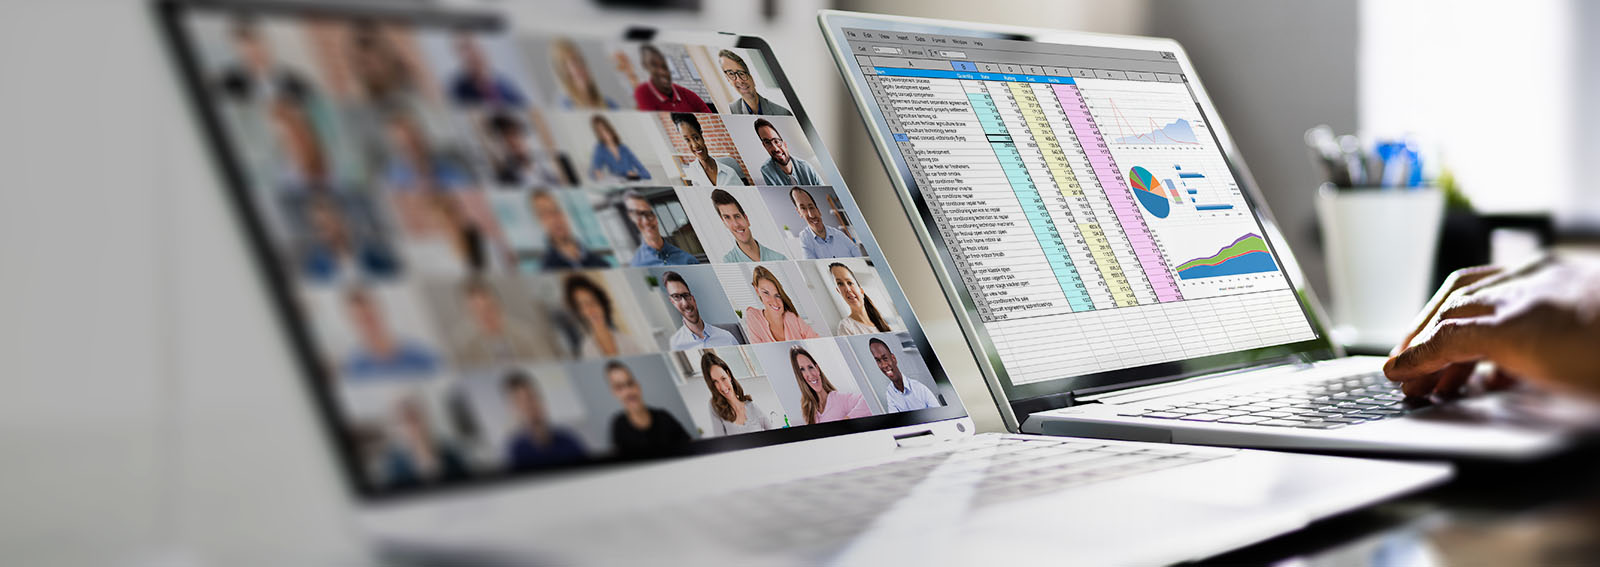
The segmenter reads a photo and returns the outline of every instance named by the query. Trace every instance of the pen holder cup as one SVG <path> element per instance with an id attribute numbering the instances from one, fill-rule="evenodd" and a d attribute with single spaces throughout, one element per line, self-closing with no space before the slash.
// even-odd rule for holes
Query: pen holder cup
<path id="1" fill-rule="evenodd" d="M 1326 183 L 1318 191 L 1317 212 L 1322 233 L 1333 308 L 1334 338 L 1345 345 L 1388 349 L 1404 337 L 1417 314 L 1431 294 L 1432 279 L 1443 216 L 1443 193 L 1435 187 L 1407 188 L 1338 188 Z"/>

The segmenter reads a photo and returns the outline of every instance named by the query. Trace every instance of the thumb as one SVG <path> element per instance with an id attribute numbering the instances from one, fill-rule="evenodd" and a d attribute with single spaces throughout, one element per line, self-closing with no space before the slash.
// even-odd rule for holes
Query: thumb
<path id="1" fill-rule="evenodd" d="M 1431 333 L 1415 341 L 1408 347 L 1389 359 L 1384 366 L 1384 372 L 1392 380 L 1401 381 L 1428 375 L 1454 363 L 1475 361 L 1488 357 L 1497 328 L 1489 317 L 1443 320 L 1434 325 Z"/>

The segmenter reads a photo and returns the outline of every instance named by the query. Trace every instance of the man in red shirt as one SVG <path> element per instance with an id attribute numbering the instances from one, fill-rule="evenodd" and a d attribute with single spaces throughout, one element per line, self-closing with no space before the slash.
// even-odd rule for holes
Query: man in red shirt
<path id="1" fill-rule="evenodd" d="M 672 82 L 671 70 L 663 53 L 653 45 L 645 44 L 640 47 L 640 62 L 649 75 L 648 80 L 638 85 L 635 90 L 634 95 L 638 109 L 644 111 L 689 112 L 694 113 L 711 113 L 711 109 L 695 92 Z"/>

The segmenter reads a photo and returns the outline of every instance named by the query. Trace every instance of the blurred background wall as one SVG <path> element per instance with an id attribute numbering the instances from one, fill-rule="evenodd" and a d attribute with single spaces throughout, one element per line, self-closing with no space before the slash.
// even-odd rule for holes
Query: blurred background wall
<path id="1" fill-rule="evenodd" d="M 288 355 L 144 2 L 121 0 L 9 0 L 0 11 L 0 284 L 0 452 L 8 464 L 0 470 L 0 557 L 40 557 L 68 563 L 123 556 L 171 539 L 218 542 L 224 556 L 262 550 L 322 550 L 348 544 L 338 487 Z M 440 0 L 444 4 L 502 10 L 529 24 L 611 33 L 630 24 L 767 35 L 863 204 L 900 277 L 921 282 L 930 274 L 816 29 L 815 10 L 827 7 L 943 18 L 1174 37 L 1183 42 L 1311 279 L 1323 286 L 1310 197 L 1320 178 L 1301 141 L 1305 128 L 1324 122 L 1338 131 L 1390 135 L 1414 132 L 1460 171 L 1465 190 L 1486 207 L 1560 213 L 1569 227 L 1592 228 L 1600 216 L 1600 188 L 1584 182 L 1599 151 L 1600 110 L 1577 103 L 1600 96 L 1600 45 L 1579 26 L 1600 23 L 1600 7 L 1577 0 L 1527 0 L 1511 11 L 1495 5 L 1436 0 L 1293 2 L 1262 0 L 668 0 Z M 920 315 L 949 330 L 949 311 L 935 291 L 911 298 Z M 966 400 L 981 424 L 997 424 L 980 386 Z M 963 374 L 961 341 L 947 335 L 934 345 Z"/>

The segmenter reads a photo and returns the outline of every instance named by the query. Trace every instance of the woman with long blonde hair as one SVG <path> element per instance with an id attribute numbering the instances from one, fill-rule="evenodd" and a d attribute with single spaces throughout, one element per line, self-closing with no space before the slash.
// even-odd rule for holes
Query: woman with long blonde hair
<path id="1" fill-rule="evenodd" d="M 821 336 L 805 323 L 798 313 L 793 302 L 776 275 L 765 266 L 757 266 L 753 271 L 750 284 L 761 306 L 747 306 L 743 312 L 744 323 L 749 331 L 751 343 L 759 343 L 816 338 Z"/>
<path id="2" fill-rule="evenodd" d="M 797 345 L 789 349 L 789 356 L 797 384 L 801 393 L 801 405 L 807 425 L 870 416 L 871 410 L 863 397 L 859 394 L 840 391 L 831 383 L 814 357 L 804 347 Z"/>
<path id="3" fill-rule="evenodd" d="M 603 95 L 595 81 L 577 44 L 569 38 L 559 37 L 552 41 L 550 48 L 552 69 L 563 91 L 559 101 L 564 109 L 619 109 L 618 104 Z"/>

